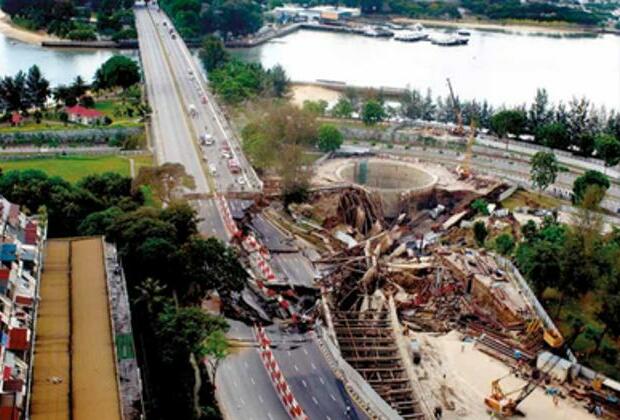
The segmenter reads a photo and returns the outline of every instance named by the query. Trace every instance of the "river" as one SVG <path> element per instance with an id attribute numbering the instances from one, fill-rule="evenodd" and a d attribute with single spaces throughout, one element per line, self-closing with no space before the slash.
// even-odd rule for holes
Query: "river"
<path id="1" fill-rule="evenodd" d="M 13 75 L 20 70 L 26 71 L 30 66 L 37 64 L 46 78 L 51 82 L 52 86 L 69 83 L 78 75 L 90 82 L 97 68 L 110 57 L 119 53 L 137 57 L 137 51 L 117 51 L 105 49 L 92 50 L 60 49 L 52 49 L 24 43 L 7 38 L 4 34 L 0 34 L 0 76 Z"/>
<path id="2" fill-rule="evenodd" d="M 267 68 L 281 63 L 292 80 L 308 82 L 321 79 L 344 82 L 351 85 L 378 87 L 413 87 L 423 90 L 431 88 L 434 95 L 440 94 L 444 96 L 448 94 L 446 78 L 450 77 L 457 94 L 462 98 L 486 99 L 493 105 L 516 105 L 531 102 L 538 87 L 546 87 L 553 102 L 568 101 L 575 96 L 585 96 L 595 104 L 620 110 L 620 37 L 611 35 L 576 37 L 562 37 L 520 32 L 492 32 L 472 30 L 469 45 L 457 47 L 439 47 L 428 42 L 406 43 L 390 39 L 369 38 L 358 35 L 302 30 L 285 37 L 273 40 L 260 46 L 234 52 L 245 59 L 259 61 Z"/>

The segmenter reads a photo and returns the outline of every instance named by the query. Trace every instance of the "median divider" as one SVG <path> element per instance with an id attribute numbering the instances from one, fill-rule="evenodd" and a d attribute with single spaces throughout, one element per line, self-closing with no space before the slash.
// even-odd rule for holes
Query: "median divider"
<path id="1" fill-rule="evenodd" d="M 308 420 L 309 418 L 305 413 L 303 409 L 299 404 L 293 394 L 284 376 L 280 369 L 278 364 L 270 347 L 271 342 L 262 326 L 255 325 L 255 333 L 256 339 L 259 345 L 259 353 L 264 366 L 277 393 L 280 399 L 291 419 L 296 420 Z"/>

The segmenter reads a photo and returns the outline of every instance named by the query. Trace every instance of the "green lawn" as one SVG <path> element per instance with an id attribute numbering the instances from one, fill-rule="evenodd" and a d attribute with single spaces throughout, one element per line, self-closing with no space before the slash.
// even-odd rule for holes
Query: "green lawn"
<path id="1" fill-rule="evenodd" d="M 134 159 L 136 172 L 138 171 L 140 166 L 148 166 L 153 164 L 151 155 L 123 156 L 90 156 L 76 155 L 74 156 L 52 157 L 45 157 L 34 159 L 4 161 L 0 161 L 0 168 L 5 171 L 15 169 L 39 169 L 53 176 L 59 176 L 70 182 L 74 182 L 87 175 L 108 172 L 116 172 L 126 176 L 130 175 L 130 159 Z"/>

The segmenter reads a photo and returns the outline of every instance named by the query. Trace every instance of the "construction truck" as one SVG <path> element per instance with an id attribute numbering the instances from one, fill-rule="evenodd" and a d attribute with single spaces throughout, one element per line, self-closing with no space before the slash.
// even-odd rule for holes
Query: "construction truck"
<path id="1" fill-rule="evenodd" d="M 502 377 L 491 382 L 491 394 L 485 398 L 484 402 L 487 407 L 494 415 L 502 417 L 509 417 L 521 414 L 518 408 L 519 404 L 529 396 L 549 375 L 562 358 L 557 356 L 556 358 L 549 358 L 547 362 L 538 370 L 537 374 L 532 374 L 530 379 L 523 387 L 507 392 L 502 389 L 500 382 L 507 377 L 513 374 L 513 371 Z M 564 354 L 583 330 L 583 327 L 573 332 L 571 337 L 561 345 L 560 354 Z M 517 394 L 515 399 L 510 396 Z"/>

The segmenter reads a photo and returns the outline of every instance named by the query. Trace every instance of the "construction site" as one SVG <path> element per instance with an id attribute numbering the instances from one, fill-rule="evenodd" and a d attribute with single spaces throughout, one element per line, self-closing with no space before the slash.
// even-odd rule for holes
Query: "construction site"
<path id="1" fill-rule="evenodd" d="M 489 176 L 476 176 L 466 167 L 451 169 L 431 162 L 381 156 L 325 160 L 316 167 L 309 199 L 284 207 L 277 194 L 252 200 L 231 200 L 228 214 L 246 263 L 255 269 L 250 288 L 233 307 L 231 316 L 262 324 L 274 321 L 282 328 L 297 330 L 316 329 L 326 358 L 332 361 L 350 393 L 375 402 L 362 405 L 370 418 L 423 418 L 474 419 L 520 415 L 535 419 L 619 418 L 620 384 L 579 364 L 569 347 L 574 337 L 563 336 L 517 269 L 507 259 L 475 246 L 471 228 L 477 213 L 470 206 L 475 199 L 484 198 L 489 204 L 490 215 L 483 219 L 489 230 L 508 230 L 519 236 L 520 223 L 515 215 L 500 204 L 517 189 Z M 529 215 L 526 219 L 541 223 L 543 218 Z"/>

